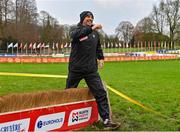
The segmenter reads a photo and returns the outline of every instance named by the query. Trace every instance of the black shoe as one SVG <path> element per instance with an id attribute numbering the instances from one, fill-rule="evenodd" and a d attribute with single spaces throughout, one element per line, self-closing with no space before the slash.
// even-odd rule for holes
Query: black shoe
<path id="1" fill-rule="evenodd" d="M 106 119 L 104 122 L 104 130 L 115 130 L 119 128 L 120 126 L 120 124 L 111 122 L 109 119 Z"/>

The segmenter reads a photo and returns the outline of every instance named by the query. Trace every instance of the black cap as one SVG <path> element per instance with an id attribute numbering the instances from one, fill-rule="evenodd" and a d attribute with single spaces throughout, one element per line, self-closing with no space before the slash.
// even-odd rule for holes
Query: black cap
<path id="1" fill-rule="evenodd" d="M 93 12 L 87 11 L 83 11 L 80 15 L 80 23 L 82 23 L 86 16 L 92 16 L 93 20 L 94 18 L 94 17 L 92 13 Z"/>

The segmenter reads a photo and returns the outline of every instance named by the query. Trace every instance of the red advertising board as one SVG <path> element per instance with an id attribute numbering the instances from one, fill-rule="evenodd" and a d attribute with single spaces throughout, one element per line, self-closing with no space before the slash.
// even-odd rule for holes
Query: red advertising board
<path id="1" fill-rule="evenodd" d="M 53 63 L 68 62 L 69 60 L 69 58 L 40 58 L 36 57 L 38 58 L 24 57 L 0 57 L 0 64 L 1 62 L 18 63 Z M 176 55 L 172 55 L 170 56 L 139 56 L 135 57 L 131 56 L 127 56 L 111 57 L 105 57 L 105 61 L 129 61 L 146 60 L 163 60 L 172 59 L 176 59 L 177 57 Z"/>
<path id="2" fill-rule="evenodd" d="M 64 104 L 46 107 L 40 108 L 31 109 L 22 111 L 18 111 L 9 113 L 4 113 L 0 114 L 0 132 L 5 132 L 9 131 L 13 132 L 36 131 L 62 131 L 73 130 L 77 130 L 95 122 L 99 120 L 98 115 L 97 105 L 94 99 L 92 100 L 88 100 L 79 102 Z"/>

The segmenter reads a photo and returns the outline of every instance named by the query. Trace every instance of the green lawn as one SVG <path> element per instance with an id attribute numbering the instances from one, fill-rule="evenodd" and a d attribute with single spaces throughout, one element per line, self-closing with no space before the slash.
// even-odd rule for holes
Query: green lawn
<path id="1" fill-rule="evenodd" d="M 163 114 L 176 120 L 180 120 L 180 60 L 174 60 L 172 61 L 148 61 L 126 62 L 116 62 L 106 63 L 104 69 L 100 71 L 101 76 L 104 81 L 109 85 L 134 99 L 147 106 Z M 110 92 L 110 96 L 113 114 L 113 119 L 118 122 L 121 122 L 122 126 L 119 130 L 132 130 L 136 131 L 141 130 L 150 130 L 148 131 L 157 130 L 161 131 L 166 130 L 173 130 L 180 131 L 180 122 L 175 121 L 166 119 L 162 117 L 146 111 L 139 107 Z M 65 79 L 49 78 L 20 77 L 6 76 L 0 76 L 0 95 L 17 92 L 25 92 L 41 90 L 58 89 L 63 89 L 65 86 Z M 67 63 L 53 64 L 23 64 L 1 63 L 0 66 L 0 72 L 34 73 L 45 74 L 56 74 L 67 75 Z M 101 131 L 102 125 L 98 124 L 96 129 Z M 85 85 L 84 81 L 82 81 L 79 87 L 84 87 Z M 96 128 L 89 127 L 84 130 L 93 130 Z"/>

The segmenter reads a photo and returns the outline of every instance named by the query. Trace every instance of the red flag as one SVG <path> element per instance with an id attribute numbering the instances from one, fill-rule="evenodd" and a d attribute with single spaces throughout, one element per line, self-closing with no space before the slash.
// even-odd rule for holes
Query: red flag
<path id="1" fill-rule="evenodd" d="M 44 48 L 45 47 L 45 43 L 43 43 L 40 47 L 40 48 Z"/>
<path id="2" fill-rule="evenodd" d="M 159 40 L 158 45 L 158 47 L 161 48 L 161 44 Z"/>
<path id="3" fill-rule="evenodd" d="M 32 49 L 33 45 L 34 44 L 30 43 L 29 48 L 30 49 Z"/>
<path id="4" fill-rule="evenodd" d="M 19 47 L 19 49 L 22 49 L 23 48 L 23 44 L 21 43 Z"/>
<path id="5" fill-rule="evenodd" d="M 156 41 L 154 41 L 154 50 L 156 50 Z"/>

